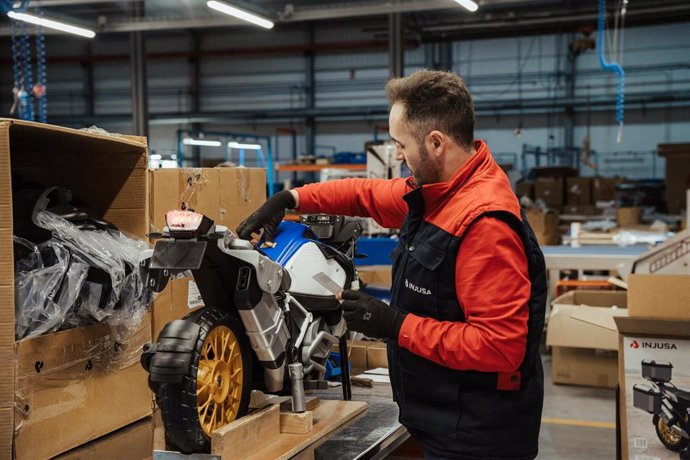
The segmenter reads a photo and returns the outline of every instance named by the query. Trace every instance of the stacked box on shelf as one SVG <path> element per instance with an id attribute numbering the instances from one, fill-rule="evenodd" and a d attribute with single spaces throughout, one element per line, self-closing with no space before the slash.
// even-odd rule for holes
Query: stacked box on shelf
<path id="1" fill-rule="evenodd" d="M 592 195 L 591 191 L 592 187 L 592 179 L 584 177 L 570 177 L 566 179 L 566 204 L 570 206 L 587 206 L 592 204 Z"/>
<path id="2" fill-rule="evenodd" d="M 564 179 L 559 177 L 544 177 L 536 179 L 534 187 L 536 200 L 541 200 L 550 208 L 558 210 L 560 209 L 564 202 Z"/>
<path id="3" fill-rule="evenodd" d="M 614 201 L 616 197 L 615 193 L 617 185 L 623 182 L 623 178 L 608 178 L 599 177 L 592 179 L 592 201 L 595 203 L 599 201 Z"/>
<path id="4" fill-rule="evenodd" d="M 147 150 L 145 139 L 97 134 L 42 124 L 0 118 L 0 247 L 4 256 L 0 262 L 0 367 L 4 370 L 0 375 L 0 458 L 11 458 L 14 453 L 19 458 L 49 458 L 152 414 L 152 402 L 145 373 L 137 362 L 141 347 L 151 339 L 148 314 L 137 331 L 130 331 L 124 346 L 115 340 L 109 327 L 105 325 L 82 327 L 15 341 L 12 174 L 45 186 L 62 186 L 73 191 L 93 213 L 111 222 L 125 232 L 144 237 L 148 227 L 148 201 Z"/>
<path id="5" fill-rule="evenodd" d="M 679 214 L 686 209 L 687 190 L 690 189 L 690 143 L 677 143 L 675 144 L 659 144 L 657 147 L 658 154 L 666 159 L 665 170 L 666 200 L 669 214 Z"/>

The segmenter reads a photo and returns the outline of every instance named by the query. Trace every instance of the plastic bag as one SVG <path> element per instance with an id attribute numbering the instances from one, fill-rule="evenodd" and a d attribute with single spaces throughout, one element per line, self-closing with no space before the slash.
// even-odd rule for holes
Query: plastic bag
<path id="1" fill-rule="evenodd" d="M 88 265 L 71 260 L 70 251 L 63 245 L 54 241 L 49 241 L 38 246 L 26 240 L 15 237 L 15 244 L 31 249 L 29 255 L 15 262 L 15 334 L 18 339 L 39 335 L 56 330 L 63 324 L 73 305 L 88 271 Z"/>
<path id="2" fill-rule="evenodd" d="M 125 331 L 138 327 L 152 298 L 152 293 L 145 285 L 147 274 L 143 262 L 151 256 L 152 251 L 146 241 L 134 239 L 112 229 L 84 231 L 68 221 L 48 211 L 42 211 L 35 216 L 35 224 L 51 232 L 54 238 L 38 246 L 20 238 L 15 238 L 17 245 L 25 256 L 17 261 L 15 269 L 16 327 L 17 338 L 29 337 L 56 330 L 61 327 L 75 327 L 93 323 L 107 323 L 111 325 L 116 338 L 124 337 Z"/>

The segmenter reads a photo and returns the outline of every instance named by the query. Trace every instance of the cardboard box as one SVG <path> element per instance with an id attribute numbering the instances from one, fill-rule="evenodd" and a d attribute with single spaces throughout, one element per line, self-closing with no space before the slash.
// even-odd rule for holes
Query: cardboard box
<path id="1" fill-rule="evenodd" d="M 518 198 L 525 196 L 530 197 L 528 198 L 534 199 L 534 181 L 522 180 L 517 182 L 515 186 L 515 191 Z"/>
<path id="2" fill-rule="evenodd" d="M 690 320 L 690 275 L 661 275 L 631 274 L 628 278 L 629 312 L 630 317 L 643 317 L 672 318 L 682 320 Z"/>
<path id="3" fill-rule="evenodd" d="M 555 245 L 559 244 L 560 236 L 558 227 L 559 217 L 558 213 L 554 211 L 545 211 L 534 208 L 529 208 L 524 210 L 528 221 L 535 234 L 540 245 Z"/>
<path id="4" fill-rule="evenodd" d="M 220 167 L 218 168 L 188 168 L 159 169 L 151 171 L 151 194 L 150 198 L 151 220 L 151 231 L 160 231 L 165 225 L 165 213 L 172 209 L 180 209 L 182 204 L 209 217 L 218 225 L 226 226 L 234 231 L 238 225 L 266 200 L 266 170 L 257 168 L 238 168 Z"/>
<path id="5" fill-rule="evenodd" d="M 143 138 L 103 135 L 43 124 L 16 120 L 0 119 L 0 249 L 4 257 L 0 259 L 0 369 L 0 452 L 0 458 L 11 458 L 13 441 L 21 458 L 40 458 L 54 456 L 151 413 L 151 397 L 145 382 L 145 373 L 137 363 L 123 370 L 101 375 L 94 370 L 90 375 L 96 376 L 82 381 L 77 378 L 68 381 L 50 379 L 47 371 L 61 351 L 65 356 L 77 349 L 87 349 L 94 337 L 92 329 L 82 328 L 24 340 L 14 344 L 14 284 L 12 238 L 12 174 L 43 185 L 63 186 L 73 191 L 93 213 L 110 221 L 124 231 L 143 237 L 148 229 L 148 185 L 146 144 Z M 103 420 L 94 421 L 95 413 Z M 98 382 L 98 391 L 93 387 Z"/>
<path id="6" fill-rule="evenodd" d="M 618 336 L 613 323 L 613 318 L 626 312 L 626 293 L 621 291 L 569 291 L 553 301 L 547 331 L 547 345 L 553 347 L 552 364 L 552 379 L 554 383 L 572 384 L 613 388 L 617 382 L 617 360 Z M 605 330 L 598 326 L 597 322 L 608 323 L 612 326 L 613 330 Z"/>
<path id="7" fill-rule="evenodd" d="M 583 177 L 570 177 L 566 179 L 566 204 L 572 206 L 584 206 L 592 204 L 592 195 L 591 191 L 592 185 L 592 179 Z"/>
<path id="8" fill-rule="evenodd" d="M 615 319 L 619 333 L 619 366 L 621 435 L 622 459 L 653 458 L 663 460 L 675 460 L 679 458 L 677 453 L 666 448 L 657 437 L 653 423 L 654 414 L 634 406 L 634 385 L 642 385 L 652 386 L 650 382 L 642 377 L 642 360 L 650 360 L 661 362 L 669 362 L 673 365 L 671 384 L 685 391 L 690 391 L 690 362 L 687 358 L 690 354 L 690 320 L 666 320 L 646 318 L 620 317 Z"/>
<path id="9" fill-rule="evenodd" d="M 560 209 L 564 202 L 564 183 L 562 178 L 540 178 L 535 181 L 535 199 L 537 200 L 541 199 L 549 208 Z"/>
<path id="10" fill-rule="evenodd" d="M 617 222 L 620 227 L 629 227 L 639 225 L 641 221 L 641 214 L 642 208 L 638 207 L 624 207 L 616 209 L 616 218 Z"/>
<path id="11" fill-rule="evenodd" d="M 172 209 L 179 209 L 182 205 L 204 214 L 213 220 L 218 225 L 223 225 L 233 230 L 266 200 L 266 175 L 264 169 L 252 168 L 222 168 L 160 169 L 151 171 L 151 191 L 150 202 L 152 231 L 160 231 L 165 225 L 165 213 Z M 171 281 L 163 292 L 158 295 L 153 304 L 152 336 L 156 338 L 164 326 L 170 321 L 181 318 L 203 305 L 193 280 L 188 278 Z"/>
<path id="12" fill-rule="evenodd" d="M 387 348 L 384 342 L 356 340 L 354 341 L 348 341 L 349 356 L 349 360 L 351 368 L 358 371 L 362 371 L 379 367 L 387 368 Z M 336 343 L 332 348 L 333 351 L 339 351 L 339 347 Z"/>
<path id="13" fill-rule="evenodd" d="M 592 199 L 594 203 L 601 201 L 611 201 L 615 200 L 615 189 L 617 185 L 623 182 L 623 178 L 603 178 L 597 177 L 592 180 Z"/>
<path id="14" fill-rule="evenodd" d="M 387 351 L 387 345 L 383 342 L 365 342 L 367 345 L 367 369 L 382 368 L 388 368 Z"/>
<path id="15" fill-rule="evenodd" d="M 608 388 L 615 388 L 618 381 L 618 359 L 616 351 L 591 349 L 559 347 L 553 347 L 552 354 L 552 381 L 557 384 L 574 385 Z"/>
<path id="16" fill-rule="evenodd" d="M 373 265 L 371 266 L 363 266 L 357 267 L 358 274 L 364 283 L 379 286 L 385 286 L 389 287 L 392 286 L 392 267 L 389 265 Z"/>
<path id="17" fill-rule="evenodd" d="M 151 457 L 153 449 L 153 422 L 151 417 L 149 417 L 119 430 L 111 434 L 91 442 L 79 448 L 70 451 L 57 457 L 56 460 L 92 460 L 123 459 L 142 460 Z"/>
<path id="18" fill-rule="evenodd" d="M 17 458 L 46 458 L 80 445 L 148 416 L 152 413 L 152 399 L 147 382 L 147 375 L 139 364 L 141 350 L 150 340 L 150 315 L 147 315 L 137 330 L 129 334 L 124 345 L 119 346 L 108 325 L 96 325 L 72 329 L 17 342 L 15 418 L 15 451 Z M 47 442 L 36 442 L 40 438 Z"/>
<path id="19" fill-rule="evenodd" d="M 657 151 L 659 155 L 665 157 L 666 162 L 665 170 L 666 199 L 669 214 L 679 214 L 686 209 L 687 191 L 690 187 L 690 143 L 679 143 L 677 144 L 658 144 Z"/>

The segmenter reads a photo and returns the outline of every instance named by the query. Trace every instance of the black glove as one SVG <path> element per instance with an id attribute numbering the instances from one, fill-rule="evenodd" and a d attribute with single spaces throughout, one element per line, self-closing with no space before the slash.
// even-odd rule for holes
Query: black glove
<path id="1" fill-rule="evenodd" d="M 285 215 L 285 210 L 294 208 L 296 204 L 295 198 L 290 191 L 284 190 L 272 196 L 268 200 L 237 227 L 238 236 L 242 239 L 251 239 L 253 233 L 257 233 L 263 228 L 264 232 L 263 235 L 265 243 L 273 243 L 277 227 L 283 219 Z"/>
<path id="2" fill-rule="evenodd" d="M 348 290 L 344 290 L 341 295 L 342 301 L 341 306 L 344 311 L 343 316 L 347 323 L 349 329 L 364 333 L 366 336 L 378 338 L 386 338 L 396 340 L 407 313 L 396 310 L 385 303 L 373 297 L 359 291 Z"/>

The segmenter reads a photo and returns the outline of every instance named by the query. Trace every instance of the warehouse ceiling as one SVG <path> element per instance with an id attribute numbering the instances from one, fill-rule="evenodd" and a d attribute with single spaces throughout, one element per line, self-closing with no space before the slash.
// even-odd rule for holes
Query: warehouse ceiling
<path id="1" fill-rule="evenodd" d="M 595 23 L 597 0 L 477 0 L 480 9 L 472 14 L 451 0 L 362 0 L 338 1 L 316 0 L 259 0 L 247 1 L 233 0 L 229 3 L 242 5 L 275 21 L 278 27 L 289 27 L 294 23 L 317 22 L 356 22 L 371 18 L 383 20 L 390 13 L 404 13 L 405 30 L 425 41 L 451 40 L 568 30 Z M 119 33 L 137 31 L 151 32 L 184 29 L 201 29 L 242 26 L 246 27 L 246 23 L 218 13 L 207 7 L 205 0 L 145 0 L 143 17 L 133 18 L 131 12 L 137 0 L 31 0 L 30 6 L 41 4 L 47 16 L 71 22 L 95 30 L 99 33 Z M 626 25 L 649 24 L 690 20 L 690 3 L 686 0 L 629 0 Z M 9 22 L 0 27 L 0 35 L 10 34 Z M 607 4 L 612 11 L 621 0 L 608 0 Z"/>

